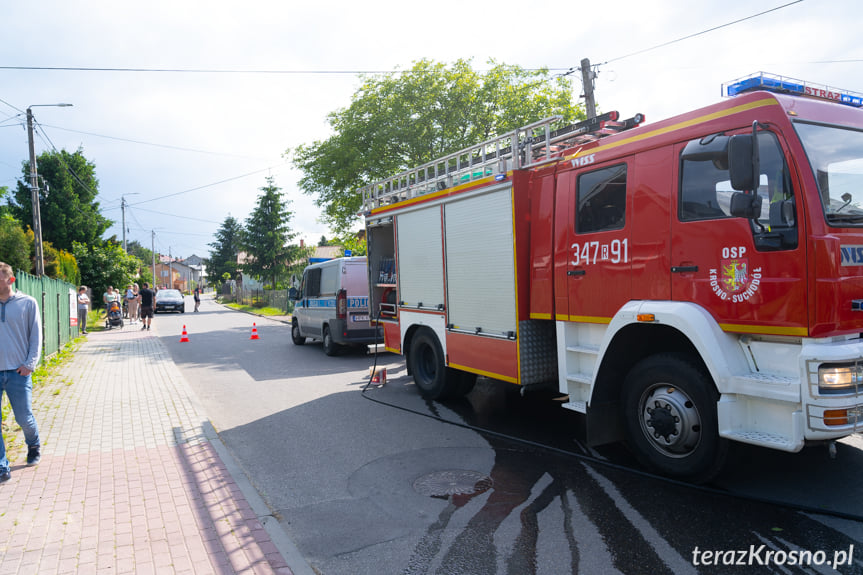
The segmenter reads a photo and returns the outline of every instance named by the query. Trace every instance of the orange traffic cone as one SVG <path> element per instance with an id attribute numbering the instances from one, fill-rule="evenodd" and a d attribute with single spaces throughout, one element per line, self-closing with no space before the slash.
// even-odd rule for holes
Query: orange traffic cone
<path id="1" fill-rule="evenodd" d="M 180 342 L 189 342 L 189 340 L 186 329 L 186 327 L 184 324 Z"/>
<path id="2" fill-rule="evenodd" d="M 252 332 L 250 338 L 250 340 L 256 340 L 260 339 L 257 332 L 256 325 L 254 322 Z"/>

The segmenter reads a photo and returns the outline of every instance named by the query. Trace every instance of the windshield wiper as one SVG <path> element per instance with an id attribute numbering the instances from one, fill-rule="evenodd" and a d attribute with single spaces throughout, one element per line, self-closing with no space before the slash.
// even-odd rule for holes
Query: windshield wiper
<path id="1" fill-rule="evenodd" d="M 853 214 L 827 213 L 826 216 L 827 221 L 830 222 L 857 223 L 863 222 L 863 214 Z"/>

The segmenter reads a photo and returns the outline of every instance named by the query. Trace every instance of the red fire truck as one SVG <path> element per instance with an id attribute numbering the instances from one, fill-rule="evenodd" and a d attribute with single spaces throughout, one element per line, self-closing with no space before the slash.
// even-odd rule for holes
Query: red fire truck
<path id="1" fill-rule="evenodd" d="M 863 426 L 863 116 L 863 96 L 760 73 L 726 85 L 728 100 L 650 125 L 642 125 L 642 116 L 620 121 L 615 112 L 554 131 L 558 118 L 549 118 L 361 189 L 367 229 L 371 312 L 383 327 L 386 350 L 406 355 L 407 367 L 422 395 L 435 399 L 467 393 L 479 375 L 526 387 L 553 385 L 569 397 L 563 406 L 584 415 L 586 439 L 591 446 L 626 439 L 643 464 L 662 474 L 704 482 L 719 471 L 730 440 L 792 452 L 852 434 Z"/>

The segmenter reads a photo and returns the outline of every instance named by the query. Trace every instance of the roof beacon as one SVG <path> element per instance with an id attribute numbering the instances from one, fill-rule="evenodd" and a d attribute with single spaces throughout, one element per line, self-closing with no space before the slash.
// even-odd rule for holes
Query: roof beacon
<path id="1" fill-rule="evenodd" d="M 744 93 L 759 90 L 796 95 L 801 95 L 814 98 L 828 100 L 856 107 L 863 107 L 863 94 L 844 90 L 840 90 L 826 86 L 762 72 L 758 72 L 749 76 L 723 84 L 723 95 L 734 96 Z"/>

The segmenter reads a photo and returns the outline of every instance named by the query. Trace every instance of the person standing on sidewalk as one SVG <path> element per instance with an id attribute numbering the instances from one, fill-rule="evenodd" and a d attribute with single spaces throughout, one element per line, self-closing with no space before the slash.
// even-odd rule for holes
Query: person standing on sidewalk
<path id="1" fill-rule="evenodd" d="M 83 334 L 88 334 L 87 327 L 87 320 L 90 301 L 89 297 L 87 294 L 87 286 L 80 286 L 78 290 L 77 301 L 78 321 L 79 331 Z"/>
<path id="2" fill-rule="evenodd" d="M 139 297 L 141 306 L 140 311 L 140 315 L 142 323 L 142 330 L 149 330 L 153 315 L 153 310 L 155 295 L 153 291 L 149 287 L 148 283 L 145 282 L 139 293 Z"/>
<path id="3" fill-rule="evenodd" d="M 200 287 L 196 287 L 194 291 L 194 302 L 195 304 L 194 308 L 194 312 L 198 312 L 199 311 L 200 299 Z"/>
<path id="4" fill-rule="evenodd" d="M 138 313 L 138 292 L 132 284 L 127 289 L 126 295 L 125 295 L 127 311 L 127 315 L 131 323 L 135 323 Z"/>
<path id="5" fill-rule="evenodd" d="M 15 278 L 11 266 L 0 261 L 0 343 L 0 395 L 5 391 L 17 422 L 22 429 L 28 449 L 27 465 L 36 465 L 40 459 L 40 441 L 37 423 L 32 412 L 32 383 L 31 374 L 36 368 L 40 359 L 42 334 L 38 304 L 34 298 L 14 289 Z M 0 484 L 11 479 L 11 470 L 6 456 L 5 441 L 0 434 Z"/>

